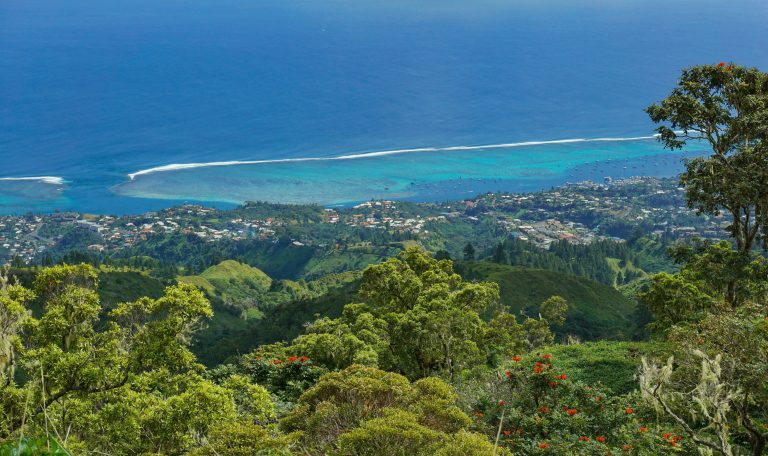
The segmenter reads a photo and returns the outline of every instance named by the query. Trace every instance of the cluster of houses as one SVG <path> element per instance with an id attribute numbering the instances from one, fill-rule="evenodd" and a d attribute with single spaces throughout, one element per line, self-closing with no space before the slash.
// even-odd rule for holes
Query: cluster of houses
<path id="1" fill-rule="evenodd" d="M 43 218 L 39 216 L 26 216 L 22 217 L 16 216 L 0 216 L 0 254 L 9 260 L 15 257 L 19 258 L 25 262 L 31 261 L 36 255 L 44 250 L 50 245 L 52 241 L 48 241 L 40 237 L 38 233 L 43 222 Z"/>
<path id="2" fill-rule="evenodd" d="M 398 211 L 396 202 L 384 200 L 385 201 L 372 201 L 353 206 L 352 213 L 344 216 L 344 223 L 349 226 L 374 229 L 391 230 L 400 232 L 417 234 L 430 233 L 425 229 L 425 225 L 430 222 L 445 222 L 447 219 L 445 215 L 404 215 Z"/>
<path id="3" fill-rule="evenodd" d="M 697 237 L 716 239 L 725 239 L 728 235 L 724 228 L 730 223 L 722 216 L 699 216 L 691 209 L 684 205 L 683 190 L 670 182 L 646 177 L 634 177 L 609 181 L 602 184 L 586 181 L 543 192 L 524 194 L 489 194 L 481 196 L 472 205 L 486 208 L 483 214 L 497 217 L 499 223 L 522 239 L 531 241 L 545 249 L 556 240 L 567 240 L 573 243 L 588 243 L 600 238 L 598 225 L 589 227 L 569 220 L 598 219 L 595 215 L 610 216 L 617 219 L 652 227 L 650 234 L 667 237 L 671 239 Z M 518 218 L 509 217 L 509 213 L 516 214 Z"/>
<path id="4" fill-rule="evenodd" d="M 563 240 L 577 244 L 588 244 L 597 239 L 606 239 L 599 226 L 588 221 L 604 216 L 652 227 L 651 234 L 676 239 L 696 236 L 715 239 L 728 237 L 724 229 L 729 223 L 723 216 L 701 217 L 685 206 L 682 191 L 671 182 L 648 178 L 630 178 L 600 183 L 586 181 L 542 192 L 522 194 L 489 193 L 470 200 L 435 205 L 405 206 L 389 200 L 370 201 L 345 209 L 328 208 L 323 211 L 322 222 L 335 225 L 392 231 L 430 236 L 429 223 L 478 223 L 482 218 L 496 224 L 511 236 L 546 249 L 554 242 Z M 29 262 L 60 240 L 70 226 L 96 233 L 98 240 L 87 247 L 95 252 L 128 248 L 157 234 L 170 233 L 192 234 L 207 241 L 256 239 L 275 240 L 289 222 L 276 217 L 253 219 L 242 216 L 231 218 L 218 210 L 197 205 L 185 205 L 161 211 L 132 216 L 90 216 L 72 212 L 63 212 L 40 216 L 0 216 L 0 259 L 7 262 L 16 257 Z M 302 238 L 302 244 L 313 241 Z"/>

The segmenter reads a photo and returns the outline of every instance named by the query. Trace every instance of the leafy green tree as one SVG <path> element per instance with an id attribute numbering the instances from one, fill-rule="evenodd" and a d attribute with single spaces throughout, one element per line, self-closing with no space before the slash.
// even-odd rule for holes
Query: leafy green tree
<path id="1" fill-rule="evenodd" d="M 684 321 L 694 321 L 703 317 L 705 311 L 712 308 L 715 304 L 715 300 L 703 290 L 704 285 L 687 279 L 684 275 L 680 274 L 659 273 L 651 278 L 651 284 L 648 290 L 642 293 L 638 297 L 641 301 L 653 314 L 654 320 L 649 326 L 652 330 L 664 330 Z"/>
<path id="2" fill-rule="evenodd" d="M 427 378 L 411 383 L 402 375 L 354 364 L 344 370 L 327 374 L 301 396 L 296 406 L 281 422 L 281 428 L 288 431 L 302 431 L 301 443 L 311 452 L 326 453 L 335 448 L 341 454 L 384 454 L 434 454 L 452 440 L 451 435 L 467 429 L 471 421 L 455 404 L 457 398 L 449 385 L 436 378 Z"/>
<path id="3" fill-rule="evenodd" d="M 525 336 L 525 341 L 528 351 L 537 349 L 537 348 L 552 344 L 554 341 L 554 335 L 551 330 L 548 322 L 542 318 L 536 319 L 528 317 L 524 320 L 522 325 Z"/>
<path id="4" fill-rule="evenodd" d="M 366 304 L 348 304 L 338 319 L 321 318 L 306 326 L 305 333 L 296 338 L 284 352 L 305 356 L 328 368 L 339 369 L 354 364 L 373 366 L 400 373 L 412 379 L 436 375 L 452 378 L 462 370 L 489 362 L 493 365 L 500 359 L 512 353 L 552 343 L 553 337 L 548 320 L 529 318 L 519 325 L 515 317 L 498 309 L 499 289 L 497 284 L 468 282 L 455 273 L 450 260 L 435 260 L 418 248 L 408 248 L 397 257 L 369 267 L 364 271 L 360 294 Z M 545 306 L 548 315 L 556 321 L 561 321 L 567 305 L 564 300 L 554 299 Z M 486 322 L 480 315 L 492 317 Z"/>
<path id="5" fill-rule="evenodd" d="M 508 261 L 505 249 L 503 243 L 499 243 L 496 248 L 493 255 L 492 260 L 493 262 L 501 264 L 507 264 Z"/>
<path id="6" fill-rule="evenodd" d="M 474 246 L 470 243 L 467 243 L 463 249 L 463 257 L 465 261 L 471 261 L 475 260 L 475 250 Z"/>
<path id="7" fill-rule="evenodd" d="M 735 304 L 756 300 L 761 301 L 768 297 L 768 282 L 764 279 L 768 278 L 768 262 L 764 256 L 757 253 L 743 254 L 734 248 L 730 242 L 724 240 L 714 243 L 695 239 L 692 246 L 679 245 L 669 251 L 676 262 L 683 265 L 681 272 L 686 278 L 704 285 L 708 294 L 721 299 L 726 299 L 729 293 L 733 293 L 736 298 Z"/>
<path id="8" fill-rule="evenodd" d="M 485 338 L 484 343 L 488 350 L 488 364 L 492 366 L 498 365 L 502 360 L 506 360 L 511 354 L 524 352 L 528 351 L 528 345 L 526 329 L 517 320 L 515 316 L 506 312 L 501 312 L 492 318 L 485 327 Z"/>
<path id="9" fill-rule="evenodd" d="M 284 435 L 273 429 L 250 423 L 235 422 L 215 425 L 210 430 L 202 447 L 190 451 L 189 456 L 290 456 L 295 454 L 293 450 L 297 435 Z"/>
<path id="10" fill-rule="evenodd" d="M 541 304 L 541 313 L 542 317 L 552 324 L 558 326 L 562 326 L 565 322 L 565 317 L 568 307 L 567 301 L 563 297 L 555 295 L 550 297 Z"/>
<path id="11" fill-rule="evenodd" d="M 370 305 L 374 313 L 386 322 L 389 337 L 387 351 L 380 353 L 380 366 L 400 372 L 411 378 L 423 377 L 438 373 L 445 373 L 450 376 L 465 366 L 483 361 L 484 323 L 479 314 L 497 303 L 499 296 L 498 284 L 490 283 L 473 283 L 463 281 L 459 275 L 454 273 L 450 260 L 436 261 L 418 248 L 408 248 L 397 257 L 367 268 L 364 273 L 360 294 Z"/>
<path id="12" fill-rule="evenodd" d="M 707 313 L 724 311 L 728 306 L 723 306 L 723 300 L 729 291 L 735 291 L 740 300 L 764 300 L 768 292 L 768 261 L 761 255 L 744 255 L 735 250 L 727 240 L 716 243 L 701 242 L 690 246 L 678 246 L 672 250 L 673 257 L 683 265 L 677 273 L 660 273 L 650 278 L 650 287 L 638 295 L 639 299 L 651 312 L 656 320 L 649 325 L 651 329 L 662 331 L 682 322 L 694 322 L 704 317 Z"/>
<path id="13" fill-rule="evenodd" d="M 183 285 L 168 287 L 162 297 L 119 304 L 108 313 L 102 309 L 97 293 L 98 277 L 92 265 L 58 265 L 41 270 L 34 281 L 35 294 L 42 304 L 40 317 L 32 316 L 28 309 L 33 292 L 3 281 L 0 291 L 0 312 L 3 334 L 3 382 L 0 386 L 0 440 L 32 435 L 42 435 L 81 452 L 116 454 L 140 454 L 145 453 L 182 454 L 200 445 L 213 426 L 239 422 L 248 423 L 265 422 L 275 419 L 274 405 L 267 391 L 242 376 L 228 375 L 219 385 L 203 377 L 204 368 L 198 364 L 189 348 L 194 332 L 201 326 L 200 319 L 212 316 L 210 304 L 194 287 Z"/>
<path id="14" fill-rule="evenodd" d="M 439 261 L 444 260 L 451 260 L 451 257 L 449 252 L 443 249 L 439 250 L 435 253 L 434 258 Z"/>
<path id="15" fill-rule="evenodd" d="M 7 270 L 0 272 L 0 387 L 8 386 L 15 378 L 16 360 L 17 354 L 22 348 L 22 332 L 27 320 L 31 315 L 27 305 L 35 296 L 32 292 L 17 284 L 11 282 Z"/>
<path id="16" fill-rule="evenodd" d="M 306 327 L 305 334 L 298 337 L 293 341 L 292 348 L 296 353 L 301 353 L 331 368 L 341 368 L 354 364 L 376 366 L 379 361 L 379 353 L 385 350 L 388 338 L 387 323 L 368 311 L 367 307 L 362 304 L 350 304 L 345 306 L 341 317 L 336 319 L 322 318 L 317 320 Z"/>
<path id="17" fill-rule="evenodd" d="M 667 98 L 646 108 L 653 122 L 665 123 L 658 128 L 660 142 L 670 149 L 680 149 L 691 140 L 706 140 L 712 148 L 712 156 L 686 160 L 686 170 L 681 176 L 680 183 L 686 187 L 687 204 L 701 213 L 716 214 L 726 210 L 732 222 L 728 229 L 735 240 L 737 252 L 747 256 L 756 241 L 765 240 L 765 229 L 768 218 L 768 92 L 768 75 L 755 68 L 721 64 L 716 65 L 695 66 L 684 70 L 678 84 Z M 734 305 L 738 302 L 735 280 L 730 280 L 725 296 L 726 301 Z"/>
<path id="18" fill-rule="evenodd" d="M 339 455 L 354 456 L 399 456 L 405 454 L 415 456 L 484 456 L 494 453 L 494 447 L 484 436 L 462 430 L 454 434 L 441 433 L 421 424 L 417 415 L 400 409 L 383 409 L 382 416 L 365 421 L 362 425 L 338 437 Z M 502 456 L 510 454 L 507 450 L 495 452 Z"/>

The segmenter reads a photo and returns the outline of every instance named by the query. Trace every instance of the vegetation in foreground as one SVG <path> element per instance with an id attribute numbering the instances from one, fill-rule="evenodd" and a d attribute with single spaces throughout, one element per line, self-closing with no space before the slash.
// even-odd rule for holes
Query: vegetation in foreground
<path id="1" fill-rule="evenodd" d="M 765 244 L 768 191 L 768 130 L 768 76 L 756 70 L 723 64 L 695 67 L 684 72 L 679 85 L 668 98 L 648 109 L 667 147 L 680 147 L 686 139 L 703 137 L 712 144 L 713 156 L 690 161 L 682 178 L 689 206 L 705 213 L 731 212 L 733 242 L 695 243 L 670 252 L 680 269 L 651 277 L 635 296 L 650 315 L 650 341 L 577 343 L 584 303 L 557 295 L 536 297 L 538 302 L 524 305 L 508 266 L 468 263 L 455 266 L 451 260 L 413 246 L 397 256 L 366 268 L 360 277 L 316 284 L 276 284 L 265 273 L 232 261 L 184 278 L 149 297 L 114 294 L 114 289 L 144 280 L 134 275 L 111 277 L 106 284 L 98 270 L 88 264 L 51 266 L 17 280 L 6 272 L 0 278 L 0 446 L 1 454 L 384 455 L 625 454 L 762 455 L 768 440 L 768 263 L 758 247 Z M 319 317 L 289 341 L 265 344 L 214 367 L 204 367 L 190 347 L 213 312 L 211 301 L 234 312 L 253 309 L 236 305 L 252 298 L 282 304 L 283 294 L 323 292 L 342 283 L 359 290 L 335 315 Z M 495 281 L 474 280 L 482 275 L 497 277 Z"/>

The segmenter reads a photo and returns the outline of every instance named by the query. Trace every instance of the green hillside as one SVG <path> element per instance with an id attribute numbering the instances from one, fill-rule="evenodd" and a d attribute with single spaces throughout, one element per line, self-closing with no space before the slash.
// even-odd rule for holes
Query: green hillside
<path id="1" fill-rule="evenodd" d="M 164 284 L 159 280 L 139 271 L 127 270 L 106 270 L 99 273 L 99 286 L 98 291 L 103 304 L 109 306 L 121 302 L 129 302 L 145 296 L 153 298 L 158 298 L 163 294 Z"/>
<path id="2" fill-rule="evenodd" d="M 588 340 L 602 338 L 625 339 L 631 337 L 636 331 L 636 324 L 634 318 L 636 304 L 614 288 L 585 278 L 544 270 L 522 268 L 486 262 L 459 262 L 456 266 L 456 271 L 467 279 L 480 281 L 487 280 L 498 283 L 501 291 L 502 303 L 516 314 L 538 315 L 538 306 L 551 295 L 560 295 L 568 301 L 569 307 L 565 324 L 558 332 L 562 335 L 569 334 Z"/>
<path id="3" fill-rule="evenodd" d="M 666 359 L 670 354 L 670 346 L 661 342 L 633 342 L 597 341 L 568 345 L 556 345 L 540 349 L 543 352 L 550 353 L 561 370 L 569 372 L 570 378 L 592 385 L 600 383 L 609 388 L 615 393 L 624 394 L 637 389 L 636 377 L 641 357 L 645 356 L 660 359 Z"/>
<path id="4" fill-rule="evenodd" d="M 483 262 L 459 263 L 455 264 L 457 272 L 472 280 L 496 282 L 500 284 L 503 304 L 509 307 L 517 316 L 522 312 L 537 316 L 539 304 L 549 297 L 556 294 L 564 297 L 570 304 L 565 326 L 559 331 L 560 335 L 575 335 L 586 340 L 601 338 L 627 339 L 635 333 L 635 303 L 613 288 L 588 279 L 555 272 L 521 268 Z M 316 288 L 324 282 L 330 283 L 323 292 L 291 300 L 285 300 L 264 311 L 264 318 L 247 326 L 237 322 L 238 328 L 221 331 L 212 343 L 226 352 L 225 346 L 234 344 L 225 339 L 230 338 L 240 339 L 236 343 L 252 346 L 290 339 L 300 334 L 304 325 L 320 316 L 337 317 L 345 304 L 362 300 L 357 294 L 359 286 L 359 273 L 352 275 L 348 273 L 329 276 L 303 285 L 302 290 Z M 279 281 L 276 286 L 284 286 L 288 283 L 297 284 L 297 282 Z M 201 342 L 199 350 L 207 350 Z M 225 319 L 218 319 L 217 324 L 224 323 Z"/>
<path id="5" fill-rule="evenodd" d="M 346 302 L 346 291 L 342 292 L 345 298 L 339 298 L 337 290 L 346 290 L 359 278 L 360 272 L 348 272 L 328 275 L 313 281 L 273 280 L 260 269 L 232 260 L 227 260 L 209 268 L 199 275 L 177 277 L 179 282 L 195 285 L 206 293 L 214 308 L 214 315 L 205 329 L 196 335 L 195 351 L 202 362 L 211 365 L 265 341 L 282 340 L 299 332 L 304 322 L 313 320 L 315 314 L 334 315 Z"/>
<path id="6" fill-rule="evenodd" d="M 269 291 L 272 285 L 272 280 L 261 270 L 233 260 L 226 260 L 207 269 L 198 276 L 183 276 L 176 278 L 179 282 L 195 285 L 204 291 L 214 303 L 224 307 L 232 313 L 237 314 L 246 319 L 261 317 L 261 311 L 265 306 L 265 296 Z"/>

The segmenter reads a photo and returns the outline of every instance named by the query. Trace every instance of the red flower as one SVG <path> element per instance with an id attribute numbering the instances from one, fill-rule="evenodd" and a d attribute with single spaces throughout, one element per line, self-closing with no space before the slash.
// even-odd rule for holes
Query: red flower
<path id="1" fill-rule="evenodd" d="M 534 373 L 538 374 L 542 373 L 543 369 L 542 367 L 537 367 L 539 366 L 535 367 L 534 366 L 533 371 Z"/>
<path id="2" fill-rule="evenodd" d="M 557 378 L 561 380 L 566 380 L 567 378 L 566 374 L 562 374 L 557 377 Z"/>
<path id="3" fill-rule="evenodd" d="M 647 432 L 648 430 L 648 428 L 646 427 L 640 427 L 639 430 L 641 432 Z"/>
<path id="4" fill-rule="evenodd" d="M 601 442 L 599 443 L 604 443 L 606 440 L 607 439 L 603 436 L 598 436 L 597 438 L 596 436 L 596 441 Z"/>
<path id="5" fill-rule="evenodd" d="M 303 363 L 304 363 L 310 360 L 311 359 L 305 356 L 302 356 L 298 359 Z"/>
<path id="6" fill-rule="evenodd" d="M 626 444 L 624 445 L 623 446 L 623 450 L 626 452 L 631 451 L 633 447 L 632 445 Z"/>
<path id="7" fill-rule="evenodd" d="M 579 441 L 589 441 L 590 439 L 589 437 L 585 436 L 581 436 L 580 438 L 579 436 Z"/>
<path id="8" fill-rule="evenodd" d="M 512 356 L 512 360 L 516 362 L 522 361 L 521 360 L 522 358 L 518 356 L 514 356 L 513 358 Z"/>
<path id="9" fill-rule="evenodd" d="M 503 435 L 506 436 L 510 436 L 511 432 L 512 431 L 506 430 L 504 432 L 503 430 Z"/>
<path id="10" fill-rule="evenodd" d="M 549 412 L 549 408 L 545 405 L 544 405 L 538 408 L 539 413 L 540 412 L 543 413 L 547 413 Z"/>
<path id="11" fill-rule="evenodd" d="M 286 361 L 287 363 L 291 363 L 299 359 L 295 356 L 290 356 Z"/>
<path id="12" fill-rule="evenodd" d="M 510 378 L 513 376 L 512 372 L 510 370 L 506 370 L 505 373 L 506 376 Z"/>
<path id="13" fill-rule="evenodd" d="M 550 359 L 552 355 L 550 354 L 546 354 L 541 357 L 544 359 Z"/>
<path id="14" fill-rule="evenodd" d="M 719 62 L 721 63 L 718 63 L 717 67 L 724 67 L 726 64 L 723 62 Z"/>
<path id="15" fill-rule="evenodd" d="M 279 359 L 275 359 L 271 362 L 273 362 L 273 364 L 277 365 L 281 363 L 282 361 Z"/>
<path id="16" fill-rule="evenodd" d="M 627 407 L 625 410 L 626 412 L 626 414 L 632 414 L 633 412 L 632 408 Z"/>
<path id="17" fill-rule="evenodd" d="M 672 440 L 671 445 L 674 447 L 678 446 L 677 445 L 677 443 L 673 441 Z"/>
<path id="18" fill-rule="evenodd" d="M 681 439 L 681 437 L 679 436 L 674 436 L 673 439 L 674 442 L 679 442 Z"/>
<path id="19" fill-rule="evenodd" d="M 550 386 L 553 388 L 556 388 L 558 384 L 556 381 L 552 381 L 554 382 L 551 382 Z"/>
<path id="20" fill-rule="evenodd" d="M 567 414 L 571 416 L 577 414 L 577 409 L 568 409 L 566 412 Z"/>
<path id="21" fill-rule="evenodd" d="M 498 401 L 498 405 L 500 406 L 504 406 L 505 404 L 505 402 L 503 401 Z"/>
<path id="22" fill-rule="evenodd" d="M 663 436 L 666 439 L 668 439 L 674 434 L 670 433 L 664 433 Z"/>
<path id="23" fill-rule="evenodd" d="M 549 447 L 549 444 L 545 442 L 542 442 L 538 444 L 538 447 L 541 449 L 545 449 Z"/>

